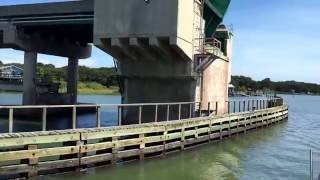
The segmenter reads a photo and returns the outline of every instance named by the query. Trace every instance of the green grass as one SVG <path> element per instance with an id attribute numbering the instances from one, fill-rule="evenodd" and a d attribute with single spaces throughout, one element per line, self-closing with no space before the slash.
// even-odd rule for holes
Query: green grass
<path id="1" fill-rule="evenodd" d="M 78 93 L 81 94 L 95 94 L 102 95 L 119 94 L 119 88 L 114 86 L 110 87 L 109 88 L 102 85 L 98 83 L 94 82 L 79 82 L 78 87 Z"/>

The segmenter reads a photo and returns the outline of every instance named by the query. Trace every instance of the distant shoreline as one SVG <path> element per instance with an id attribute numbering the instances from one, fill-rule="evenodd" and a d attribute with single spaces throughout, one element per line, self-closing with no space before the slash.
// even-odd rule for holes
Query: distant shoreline
<path id="1" fill-rule="evenodd" d="M 116 87 L 112 88 L 108 88 L 100 89 L 96 89 L 82 88 L 78 89 L 78 93 L 81 95 L 120 95 L 118 88 L 114 88 Z"/>

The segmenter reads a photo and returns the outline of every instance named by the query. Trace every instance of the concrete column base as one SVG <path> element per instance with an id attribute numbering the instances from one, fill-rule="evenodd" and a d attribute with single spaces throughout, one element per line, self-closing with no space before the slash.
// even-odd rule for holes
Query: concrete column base
<path id="1" fill-rule="evenodd" d="M 23 105 L 35 105 L 36 103 L 36 73 L 37 57 L 37 53 L 33 52 L 25 52 L 24 57 L 24 66 L 23 85 Z"/>
<path id="2" fill-rule="evenodd" d="M 70 94 L 71 94 L 71 102 L 72 104 L 76 104 L 77 102 L 77 90 L 78 72 L 79 71 L 78 62 L 79 61 L 78 59 L 70 58 L 68 60 L 68 67 L 67 71 L 68 76 L 67 89 L 67 93 Z"/>
<path id="3" fill-rule="evenodd" d="M 195 97 L 195 91 L 196 81 L 191 78 L 185 79 L 165 78 L 161 79 L 153 78 L 129 78 L 124 80 L 123 104 L 140 103 L 157 103 L 180 102 L 193 102 Z M 171 105 L 169 109 L 169 116 L 167 116 L 167 106 L 158 106 L 158 113 L 157 121 L 166 121 L 168 117 L 170 120 L 177 120 L 179 117 L 179 105 Z M 130 107 L 128 108 L 123 108 L 122 115 L 122 124 L 135 124 L 139 122 L 139 107 Z M 143 123 L 155 121 L 155 114 L 156 106 L 145 106 L 142 108 L 141 119 Z M 189 118 L 190 114 L 190 105 L 182 105 L 181 110 L 181 119 Z"/>

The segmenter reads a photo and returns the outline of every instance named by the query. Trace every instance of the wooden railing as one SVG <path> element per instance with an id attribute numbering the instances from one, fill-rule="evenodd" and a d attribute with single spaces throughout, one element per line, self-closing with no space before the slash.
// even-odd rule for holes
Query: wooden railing
<path id="1" fill-rule="evenodd" d="M 0 178 L 6 179 L 13 178 L 30 177 L 73 170 L 102 165 L 122 163 L 124 162 L 166 155 L 170 153 L 187 149 L 204 143 L 219 141 L 223 139 L 261 127 L 267 127 L 275 123 L 282 121 L 288 117 L 288 110 L 286 106 L 280 106 L 272 108 L 239 113 L 229 114 L 207 117 L 200 117 L 182 121 L 158 122 L 116 127 L 54 131 L 23 133 L 0 134 Z"/>

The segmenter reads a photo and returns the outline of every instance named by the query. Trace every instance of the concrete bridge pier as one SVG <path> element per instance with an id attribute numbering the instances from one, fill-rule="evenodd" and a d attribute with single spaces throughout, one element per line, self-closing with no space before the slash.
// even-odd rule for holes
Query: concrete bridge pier
<path id="1" fill-rule="evenodd" d="M 23 105 L 35 105 L 36 103 L 36 73 L 37 57 L 37 53 L 35 52 L 31 52 L 25 51 L 24 56 L 24 65 L 23 84 Z"/>
<path id="2" fill-rule="evenodd" d="M 70 94 L 71 94 L 71 104 L 76 104 L 77 102 L 77 83 L 79 75 L 79 68 L 78 64 L 79 60 L 75 58 L 69 58 L 68 61 L 68 65 L 67 72 L 68 76 L 67 89 L 67 93 Z"/>
<path id="3" fill-rule="evenodd" d="M 190 20 L 194 19 L 195 13 L 189 13 L 194 11 L 195 6 L 194 1 L 174 0 L 158 0 L 146 1 L 134 0 L 130 1 L 124 0 L 95 0 L 94 44 L 101 49 L 111 55 L 118 60 L 118 69 L 123 82 L 122 103 L 157 103 L 180 102 L 193 102 L 195 99 L 195 94 L 196 80 L 193 76 L 193 34 L 197 29 Z M 171 106 L 169 109 L 170 114 L 167 118 L 167 107 L 161 106 L 158 110 L 158 121 L 173 120 L 178 118 L 178 106 Z M 126 108 L 122 110 L 123 124 L 132 124 L 137 123 L 139 112 L 137 108 Z M 141 111 L 141 122 L 153 122 L 155 119 L 155 107 L 145 107 Z M 182 107 L 182 117 L 189 116 L 190 107 Z"/>

